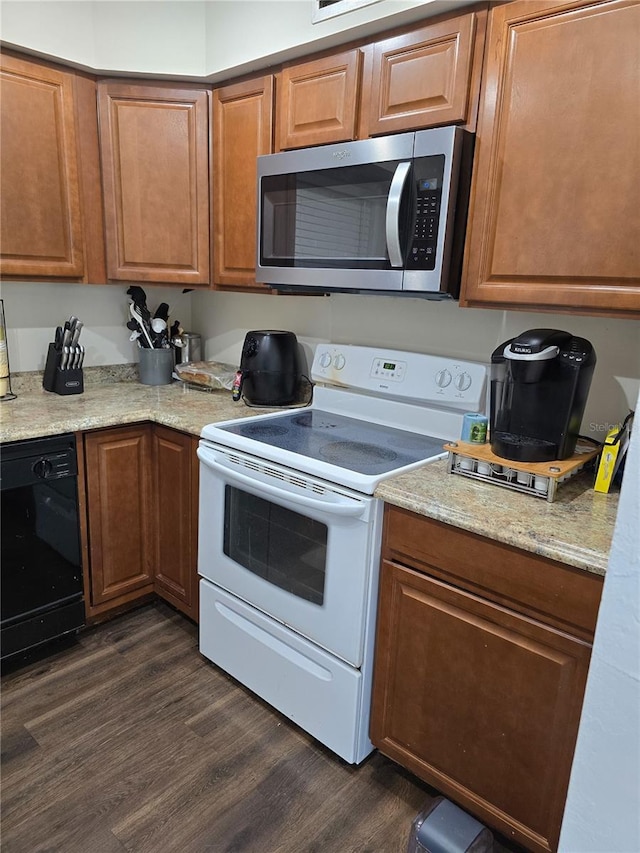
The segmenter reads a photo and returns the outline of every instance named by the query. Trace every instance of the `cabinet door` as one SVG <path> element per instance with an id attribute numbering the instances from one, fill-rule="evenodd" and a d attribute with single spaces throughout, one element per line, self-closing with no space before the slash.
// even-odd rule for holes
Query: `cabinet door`
<path id="1" fill-rule="evenodd" d="M 110 280 L 204 285 L 209 284 L 209 233 L 208 126 L 209 92 L 200 89 L 178 88 L 161 84 L 136 85 L 109 80 L 98 83 L 101 158 L 103 173 L 108 276 Z"/>
<path id="2" fill-rule="evenodd" d="M 196 452 L 197 442 L 192 437 L 165 427 L 153 426 L 153 468 L 154 474 L 153 497 L 155 524 L 158 532 L 154 542 L 155 591 L 193 619 L 197 621 L 197 499 L 198 473 Z"/>
<path id="3" fill-rule="evenodd" d="M 1 58 L 0 139 L 1 175 L 0 216 L 1 272 L 3 276 L 55 277 L 78 280 L 84 277 L 84 264 L 73 74 L 49 66 L 3 54 Z"/>
<path id="4" fill-rule="evenodd" d="M 475 114 L 475 105 L 471 99 L 473 73 L 476 68 L 479 75 L 486 12 L 466 14 L 428 25 L 420 29 L 375 43 L 372 50 L 370 82 L 363 90 L 364 123 L 369 136 L 442 125 L 468 122 Z M 482 30 L 478 47 L 478 62 L 474 64 L 474 53 L 479 24 Z"/>
<path id="5" fill-rule="evenodd" d="M 213 91 L 213 230 L 214 284 L 243 289 L 255 289 L 257 209 L 257 156 L 272 153 L 273 137 L 273 106 L 274 82 L 271 75 L 218 89 Z"/>
<path id="6" fill-rule="evenodd" d="M 357 134 L 357 115 L 361 74 L 362 54 L 358 49 L 349 51 L 300 64 L 288 66 L 282 70 L 278 90 L 278 150 L 354 140 Z"/>
<path id="7" fill-rule="evenodd" d="M 538 851 L 553 849 L 557 844 L 590 655 L 590 645 L 513 612 L 397 564 L 385 561 L 382 570 L 378 623 L 371 732 L 372 742 L 382 751 L 470 811 L 528 849 Z"/>
<path id="8" fill-rule="evenodd" d="M 107 602 L 116 605 L 153 590 L 153 534 L 151 491 L 151 426 L 143 425 L 102 430 L 86 434 L 84 440 L 87 500 L 91 598 L 92 607 Z"/>
<path id="9" fill-rule="evenodd" d="M 490 14 L 473 183 L 461 303 L 467 305 L 557 309 L 578 312 L 621 315 L 640 312 L 640 207 L 635 189 L 640 185 L 640 114 L 638 45 L 640 41 L 640 6 L 635 2 L 558 3 L 547 0 L 519 0 L 493 9 Z"/>

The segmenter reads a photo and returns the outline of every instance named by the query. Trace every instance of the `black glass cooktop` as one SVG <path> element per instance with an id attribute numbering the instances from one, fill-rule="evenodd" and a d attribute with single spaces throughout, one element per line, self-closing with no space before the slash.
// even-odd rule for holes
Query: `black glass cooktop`
<path id="1" fill-rule="evenodd" d="M 332 465 L 367 475 L 385 474 L 413 463 L 425 460 L 442 453 L 443 440 L 315 409 L 308 409 L 294 412 L 285 416 L 278 415 L 260 420 L 248 419 L 240 423 L 218 427 L 225 431 Z"/>

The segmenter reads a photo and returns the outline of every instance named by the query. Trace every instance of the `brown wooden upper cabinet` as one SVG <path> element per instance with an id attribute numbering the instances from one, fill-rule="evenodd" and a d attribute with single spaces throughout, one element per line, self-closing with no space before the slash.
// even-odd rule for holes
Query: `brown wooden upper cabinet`
<path id="1" fill-rule="evenodd" d="M 1 249 L 0 274 L 5 278 L 41 278 L 104 282 L 104 256 L 102 230 L 95 94 L 95 83 L 87 76 L 67 71 L 54 65 L 3 54 L 0 58 L 1 87 L 0 92 L 0 241 Z"/>
<path id="2" fill-rule="evenodd" d="M 214 286 L 232 289 L 259 289 L 255 279 L 257 214 L 257 156 L 273 152 L 274 78 L 270 75 L 215 89 L 213 93 L 213 144 L 212 161 Z"/>
<path id="3" fill-rule="evenodd" d="M 363 51 L 354 49 L 303 63 L 286 65 L 282 70 L 278 83 L 278 130 L 277 149 L 286 149 L 349 141 L 357 138 L 358 111 Z"/>
<path id="4" fill-rule="evenodd" d="M 624 316 L 640 313 L 640 205 L 637 198 L 640 185 L 640 65 L 637 58 L 640 41 L 640 5 L 632 0 L 585 3 L 518 0 L 491 10 L 476 146 L 476 156 L 461 298 L 461 305 L 565 311 Z"/>
<path id="5" fill-rule="evenodd" d="M 102 161 L 108 279 L 114 281 L 173 283 L 193 286 L 209 284 L 210 224 L 209 181 L 209 91 L 159 83 L 138 84 L 104 79 L 97 84 L 100 122 L 100 147 Z"/>
<path id="6" fill-rule="evenodd" d="M 473 131 L 475 124 L 486 20 L 486 8 L 453 17 L 449 16 L 420 28 L 375 43 L 369 55 L 363 90 L 363 135 L 370 136 L 451 124 L 464 124 Z"/>

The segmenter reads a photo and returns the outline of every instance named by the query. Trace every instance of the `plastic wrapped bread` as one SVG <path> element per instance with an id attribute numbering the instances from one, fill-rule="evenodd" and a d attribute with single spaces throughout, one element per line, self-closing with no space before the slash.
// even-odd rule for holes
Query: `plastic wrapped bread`
<path id="1" fill-rule="evenodd" d="M 175 374 L 178 379 L 189 384 L 211 390 L 232 390 L 236 372 L 235 366 L 217 362 L 198 361 L 175 364 Z"/>

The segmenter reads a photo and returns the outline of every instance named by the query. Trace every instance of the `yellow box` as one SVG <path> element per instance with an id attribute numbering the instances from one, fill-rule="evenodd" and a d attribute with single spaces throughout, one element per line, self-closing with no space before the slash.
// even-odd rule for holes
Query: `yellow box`
<path id="1" fill-rule="evenodd" d="M 613 441 L 618 437 L 621 429 L 619 424 L 609 430 L 606 437 L 600 458 L 594 488 L 596 492 L 608 493 L 612 482 L 616 467 L 616 461 L 620 448 L 621 440 Z"/>

